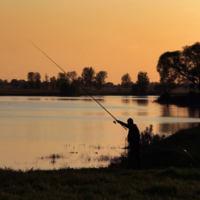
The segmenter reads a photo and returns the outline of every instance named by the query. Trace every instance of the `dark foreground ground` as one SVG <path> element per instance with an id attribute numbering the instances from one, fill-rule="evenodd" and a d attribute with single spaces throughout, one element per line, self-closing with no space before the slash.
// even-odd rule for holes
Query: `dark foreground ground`
<path id="1" fill-rule="evenodd" d="M 57 199 L 83 199 L 87 200 L 92 199 L 146 199 L 200 199 L 200 169 L 185 169 L 167 168 L 165 169 L 143 170 L 139 171 L 133 170 L 109 169 L 89 169 L 73 170 L 73 169 L 53 171 L 40 171 L 26 172 L 26 173 L 1 170 L 0 175 L 1 179 L 0 194 L 0 199 L 38 199 Z"/>
<path id="2" fill-rule="evenodd" d="M 200 127 L 180 131 L 166 139 L 155 145 L 149 146 L 142 149 L 142 170 L 126 169 L 124 168 L 123 163 L 125 158 L 122 156 L 122 163 L 112 164 L 107 168 L 95 169 L 64 169 L 49 171 L 44 171 L 40 170 L 34 171 L 31 170 L 26 172 L 16 171 L 9 169 L 0 169 L 0 199 L 75 199 L 142 199 L 200 199 L 200 170 L 199 166 L 200 160 Z"/>

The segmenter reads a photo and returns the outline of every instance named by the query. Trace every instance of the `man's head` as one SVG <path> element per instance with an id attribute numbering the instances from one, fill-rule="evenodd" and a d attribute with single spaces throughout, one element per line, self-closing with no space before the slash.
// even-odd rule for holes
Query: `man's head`
<path id="1" fill-rule="evenodd" d="M 133 119 L 131 118 L 130 117 L 127 121 L 127 122 L 129 125 L 133 124 Z"/>

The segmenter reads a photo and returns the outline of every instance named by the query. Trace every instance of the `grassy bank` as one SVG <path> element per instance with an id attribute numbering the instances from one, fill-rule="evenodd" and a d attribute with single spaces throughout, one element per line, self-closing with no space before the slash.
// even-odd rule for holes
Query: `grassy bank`
<path id="1" fill-rule="evenodd" d="M 147 170 L 150 169 L 162 169 L 171 167 L 180 168 L 200 168 L 200 145 L 199 147 L 200 141 L 200 126 L 197 127 L 185 130 L 181 130 L 174 134 L 161 141 L 156 144 L 147 146 L 141 148 L 142 168 Z M 111 167 L 119 167 L 123 168 L 125 165 L 126 161 L 126 157 L 121 157 L 119 163 L 111 163 Z"/>
<path id="2" fill-rule="evenodd" d="M 65 169 L 49 171 L 44 171 L 40 170 L 34 171 L 31 170 L 26 172 L 16 171 L 5 169 L 0 169 L 0 199 L 86 199 L 159 199 L 200 199 L 200 171 L 199 167 L 200 159 L 199 147 L 200 141 L 200 127 L 180 131 L 155 145 L 149 146 L 142 148 L 142 163 L 143 169 L 139 171 L 132 169 L 128 170 L 123 167 L 123 162 L 125 158 L 122 158 L 122 163 L 112 164 L 107 168 L 95 169 Z"/>
<path id="3" fill-rule="evenodd" d="M 0 178 L 1 182 L 0 193 L 0 199 L 38 199 L 49 199 L 79 199 L 83 200 L 96 199 L 146 199 L 200 199 L 200 169 L 186 169 L 166 168 L 168 169 L 146 170 L 137 171 L 133 170 L 109 169 L 88 169 L 74 170 L 70 169 L 66 170 L 50 171 L 31 171 L 26 173 L 1 170 Z"/>

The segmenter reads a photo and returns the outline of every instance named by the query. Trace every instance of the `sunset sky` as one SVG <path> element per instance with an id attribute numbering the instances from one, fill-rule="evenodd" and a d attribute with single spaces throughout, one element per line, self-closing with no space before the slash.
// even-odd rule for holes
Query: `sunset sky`
<path id="1" fill-rule="evenodd" d="M 160 55 L 167 51 L 181 50 L 183 46 L 191 45 L 200 40 L 200 0 L 84 0 L 0 0 L 0 79 L 9 81 L 14 78 L 27 80 L 27 72 L 40 72 L 43 81 L 46 72 L 49 77 L 56 76 L 60 70 L 49 60 L 25 39 L 27 38 L 37 45 L 66 71 L 76 71 L 80 76 L 83 68 L 92 66 L 96 72 L 102 71 L 107 71 L 108 75 L 106 81 L 112 82 L 116 84 L 121 83 L 122 74 L 129 73 L 134 83 L 137 79 L 137 75 L 139 71 L 146 71 L 151 81 L 159 81 L 159 75 L 156 70 L 156 66 Z"/>

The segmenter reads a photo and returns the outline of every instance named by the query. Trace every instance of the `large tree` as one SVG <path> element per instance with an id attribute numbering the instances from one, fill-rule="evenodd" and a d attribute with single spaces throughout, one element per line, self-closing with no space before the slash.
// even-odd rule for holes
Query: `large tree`
<path id="1" fill-rule="evenodd" d="M 129 74 L 127 73 L 123 75 L 121 79 L 121 85 L 125 87 L 126 87 L 126 89 L 130 86 L 131 80 L 131 78 Z"/>
<path id="2" fill-rule="evenodd" d="M 82 79 L 83 82 L 85 86 L 91 86 L 94 80 L 95 74 L 95 72 L 93 68 L 91 67 L 85 67 L 83 70 L 81 75 Z"/>
<path id="3" fill-rule="evenodd" d="M 104 83 L 105 85 L 105 80 L 107 77 L 107 72 L 105 71 L 101 71 L 96 74 L 94 84 L 97 89 L 101 89 L 103 86 Z"/>
<path id="4" fill-rule="evenodd" d="M 187 46 L 183 47 L 183 51 L 166 52 L 160 56 L 157 66 L 157 71 L 159 72 L 160 76 L 160 82 L 165 88 L 167 92 L 174 88 L 175 85 L 191 85 L 196 86 L 199 90 L 200 92 L 200 43 L 198 42 L 191 46 Z"/>

